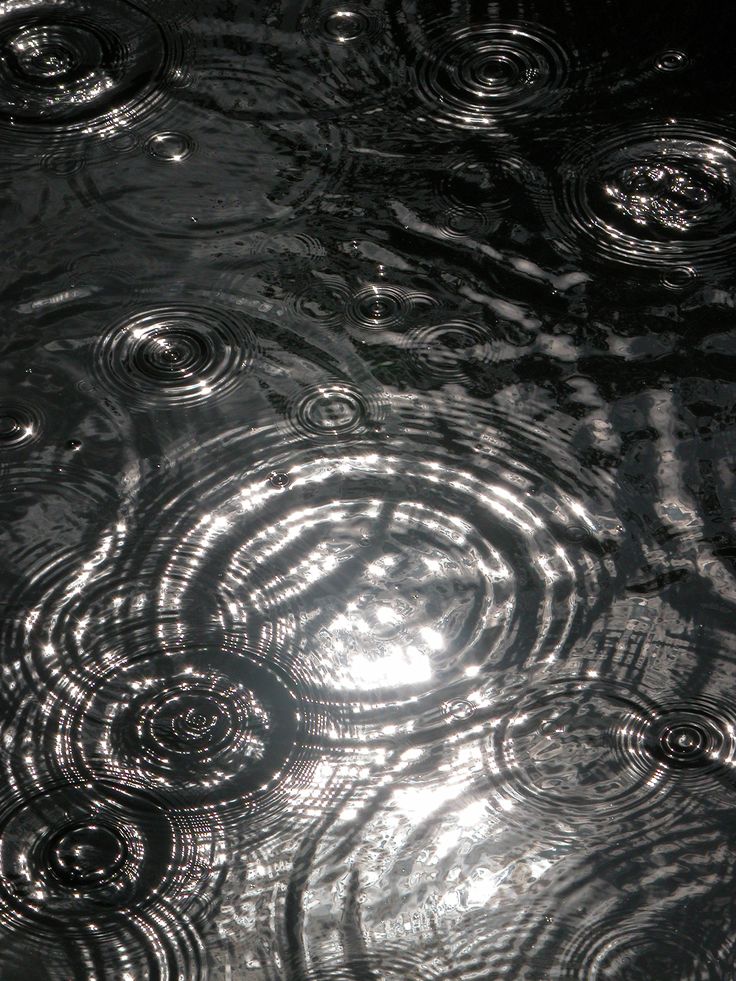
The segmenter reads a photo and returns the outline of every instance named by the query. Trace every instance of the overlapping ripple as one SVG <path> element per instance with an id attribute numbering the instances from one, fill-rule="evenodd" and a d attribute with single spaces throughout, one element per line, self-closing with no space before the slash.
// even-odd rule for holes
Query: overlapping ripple
<path id="1" fill-rule="evenodd" d="M 659 828 L 630 837 L 612 837 L 597 850 L 570 855 L 570 860 L 558 864 L 544 891 L 514 907 L 512 903 L 471 940 L 458 936 L 458 946 L 465 943 L 468 954 L 498 956 L 498 974 L 530 979 L 546 976 L 572 981 L 583 977 L 648 979 L 663 976 L 710 981 L 729 976 L 733 968 L 733 914 L 726 883 L 733 871 L 731 837 L 718 822 L 703 814 L 683 816 L 667 830 Z"/>
<path id="2" fill-rule="evenodd" d="M 44 699 L 36 693 L 16 705 L 17 721 L 5 732 L 15 740 L 14 778 L 22 785 L 46 771 L 53 778 L 92 786 L 114 781 L 152 795 L 168 813 L 181 813 L 204 828 L 227 828 L 231 843 L 237 839 L 263 842 L 288 809 L 308 808 L 312 788 L 310 782 L 328 739 L 330 710 L 296 683 L 299 674 L 247 647 L 246 639 L 200 629 L 200 643 L 167 641 L 144 616 L 132 624 L 121 623 L 94 606 L 67 641 L 70 650 L 60 651 L 56 665 L 45 666 L 54 678 Z M 60 648 L 71 623 L 60 621 L 54 636 Z M 80 609 L 71 622 L 80 624 Z"/>
<path id="3" fill-rule="evenodd" d="M 553 201 L 549 178 L 542 167 L 526 158 L 514 147 L 487 142 L 479 149 L 471 138 L 465 143 L 444 149 L 430 165 L 408 166 L 392 176 L 392 208 L 404 226 L 448 250 L 445 259 L 445 272 L 456 267 L 467 272 L 469 262 L 486 262 L 486 269 L 496 271 L 501 264 L 518 272 L 544 277 L 543 269 L 526 257 L 526 248 L 518 242 L 518 215 L 523 212 L 532 230 L 552 208 Z"/>
<path id="4" fill-rule="evenodd" d="M 516 908 L 517 933 L 512 946 L 491 914 L 523 904 L 527 911 L 548 874 L 551 878 L 561 859 L 540 840 L 508 834 L 506 815 L 488 805 L 488 784 L 479 778 L 477 741 L 466 739 L 422 752 L 415 748 L 385 756 L 379 768 L 375 750 L 372 767 L 367 759 L 357 788 L 345 806 L 316 830 L 292 871 L 288 900 L 276 907 L 285 924 L 283 950 L 293 978 L 318 975 L 320 965 L 340 964 L 345 978 L 353 965 L 394 978 L 395 969 L 408 978 L 475 979 L 506 976 L 501 968 L 507 945 L 521 950 L 529 938 Z"/>
<path id="5" fill-rule="evenodd" d="M 0 978 L 6 981 L 483 981 L 716 981 L 734 976 L 736 729 L 733 688 L 733 344 L 736 150 L 725 58 L 734 15 L 722 12 L 724 47 L 706 56 L 717 18 L 668 7 L 663 21 L 633 0 L 599 5 L 329 0 L 0 0 L 0 133 L 6 238 L 0 464 Z M 620 278 L 647 279 L 647 292 L 619 293 Z M 696 97 L 701 76 L 721 112 Z"/>
<path id="6" fill-rule="evenodd" d="M 469 368 L 491 364 L 493 359 L 492 339 L 487 329 L 482 325 L 458 319 L 415 328 L 407 334 L 405 344 L 409 355 L 423 373 L 442 378 L 464 378 Z"/>
<path id="7" fill-rule="evenodd" d="M 422 698 L 429 705 L 463 697 L 495 672 L 514 665 L 530 665 L 563 655 L 573 624 L 584 620 L 605 569 L 584 547 L 565 538 L 563 528 L 579 524 L 585 507 L 553 486 L 533 492 L 501 448 L 472 467 L 454 468 L 438 447 L 421 439 L 415 399 L 385 405 L 387 419 L 400 409 L 418 422 L 410 444 L 367 429 L 352 399 L 337 389 L 316 391 L 314 404 L 301 420 L 324 437 L 316 449 L 311 431 L 273 445 L 274 429 L 233 432 L 198 446 L 187 458 L 193 466 L 209 461 L 203 481 L 184 488 L 163 483 L 146 511 L 147 540 L 135 549 L 127 575 L 158 584 L 151 605 L 181 625 L 210 619 L 228 630 L 244 631 L 256 647 L 272 636 L 286 650 L 298 651 L 304 682 L 324 699 L 358 707 L 393 706 L 394 721 L 407 723 Z M 463 426 L 462 412 L 455 417 L 445 409 L 445 424 Z M 590 535 L 602 532 L 590 517 Z"/>
<path id="8" fill-rule="evenodd" d="M 400 95 L 406 74 L 403 58 L 391 31 L 388 13 L 380 2 L 325 2 L 321 0 L 301 0 L 295 3 L 268 2 L 259 6 L 250 19 L 242 19 L 235 27 L 222 16 L 202 17 L 195 29 L 197 55 L 192 64 L 192 91 L 189 97 L 213 105 L 225 114 L 280 125 L 289 120 L 349 118 L 351 127 L 362 126 L 374 111 L 380 113 Z"/>
<path id="9" fill-rule="evenodd" d="M 316 273 L 304 284 L 300 284 L 295 294 L 293 304 L 294 310 L 299 317 L 326 327 L 336 327 L 342 324 L 346 306 L 350 298 L 350 289 L 341 277 Z"/>
<path id="10" fill-rule="evenodd" d="M 407 977 L 476 980 L 511 977 L 532 981 L 542 978 L 641 978 L 716 979 L 728 976 L 733 967 L 732 914 L 725 882 L 733 868 L 729 836 L 713 822 L 681 821 L 667 831 L 642 827 L 638 836 L 619 836 L 619 823 L 610 821 L 608 840 L 597 850 L 552 848 L 538 841 L 535 828 L 523 835 L 508 830 L 506 812 L 494 812 L 470 777 L 473 756 L 469 746 L 438 766 L 437 759 L 422 768 L 419 757 L 385 770 L 381 791 L 348 807 L 324 832 L 292 876 L 290 900 L 280 912 L 286 923 L 284 949 L 294 977 L 307 975 L 309 965 L 338 961 L 346 978 L 353 963 L 380 972 L 386 946 L 400 943 Z M 420 778 L 429 769 L 435 770 L 435 780 Z"/>
<path id="11" fill-rule="evenodd" d="M 356 385 L 344 381 L 311 386 L 295 395 L 288 408 L 288 414 L 296 433 L 331 439 L 364 433 L 367 429 L 377 426 L 381 415 L 380 403 L 367 397 Z"/>
<path id="12" fill-rule="evenodd" d="M 182 54 L 181 45 L 163 6 L 152 11 L 127 0 L 62 0 L 50 4 L 21 0 L 0 6 L 0 126 L 7 140 L 10 126 L 15 139 L 41 139 L 53 135 L 64 141 L 88 129 L 105 130 L 138 121 L 157 112 L 164 97 L 167 79 L 177 70 Z"/>
<path id="13" fill-rule="evenodd" d="M 718 268 L 728 263 L 736 244 L 736 223 L 734 219 L 734 195 L 736 191 L 736 143 L 729 131 L 700 121 L 683 119 L 641 123 L 599 134 L 575 147 L 561 167 L 558 216 L 568 237 L 573 233 L 581 248 L 591 250 L 594 258 L 634 265 L 656 266 L 669 267 Z"/>
<path id="14" fill-rule="evenodd" d="M 559 977 L 568 981 L 583 977 L 596 981 L 611 978 L 626 978 L 632 981 L 649 981 L 653 978 L 667 976 L 685 981 L 696 978 L 700 981 L 721 981 L 730 969 L 734 958 L 720 956 L 717 948 L 711 949 L 704 938 L 697 935 L 706 931 L 696 930 L 694 938 L 692 929 L 684 922 L 671 924 L 662 923 L 662 918 L 653 913 L 626 918 L 618 911 L 604 920 L 588 925 L 566 947 Z"/>
<path id="15" fill-rule="evenodd" d="M 413 297 L 410 292 L 389 283 L 377 283 L 364 285 L 352 295 L 348 303 L 347 314 L 350 323 L 362 329 L 392 329 L 402 324 L 409 314 L 413 304 L 422 301 L 422 296 Z"/>
<path id="16" fill-rule="evenodd" d="M 194 938 L 211 913 L 223 876 L 223 856 L 219 841 L 194 822 L 170 814 L 151 796 L 128 790 L 118 783 L 113 789 L 116 799 L 106 798 L 102 784 L 93 795 L 88 787 L 60 783 L 38 784 L 5 794 L 0 815 L 0 907 L 4 932 L 25 931 L 31 958 L 50 948 L 53 965 L 55 948 L 81 954 L 89 947 L 94 959 L 104 955 L 109 969 L 140 971 L 159 979 L 168 978 L 174 969 L 196 977 L 202 950 Z"/>
<path id="17" fill-rule="evenodd" d="M 102 227 L 114 226 L 137 238 L 154 236 L 159 241 L 183 242 L 200 239 L 222 248 L 223 243 L 316 209 L 328 186 L 335 192 L 348 165 L 345 146 L 347 134 L 320 120 L 268 128 L 225 116 L 205 114 L 200 108 L 177 108 L 161 116 L 159 126 L 145 135 L 144 143 L 123 154 L 104 144 L 87 147 L 85 167 L 68 178 L 82 205 L 97 217 Z"/>
<path id="18" fill-rule="evenodd" d="M 514 193 L 518 194 L 518 180 L 523 174 L 522 167 L 506 152 L 497 164 L 486 159 L 475 159 L 469 154 L 464 154 L 447 169 L 443 168 L 439 181 L 439 202 L 445 210 L 445 226 L 449 232 L 479 235 L 487 235 L 495 231 L 508 210 Z"/>
<path id="19" fill-rule="evenodd" d="M 720 937 L 699 918 L 694 924 L 673 904 L 663 903 L 660 908 L 638 907 L 635 915 L 618 906 L 599 888 L 590 891 L 581 888 L 578 899 L 582 906 L 575 911 L 570 897 L 564 913 L 535 899 L 529 906 L 509 904 L 507 908 L 485 916 L 467 917 L 462 928 L 445 940 L 457 972 L 468 981 L 511 976 L 527 981 L 543 977 L 569 981 L 629 978 L 633 981 L 650 981 L 654 978 L 670 977 L 679 981 L 717 981 L 729 975 L 733 964 L 733 952 L 728 938 Z M 696 899 L 695 908 L 707 917 L 707 908 Z M 595 904 L 599 907 L 594 914 L 585 903 Z"/>
<path id="20" fill-rule="evenodd" d="M 585 679 L 554 683 L 550 678 L 537 687 L 527 686 L 518 702 L 493 730 L 489 772 L 497 787 L 499 805 L 512 823 L 520 822 L 522 828 L 536 827 L 539 834 L 574 840 L 583 835 L 607 835 L 611 820 L 622 826 L 637 819 L 666 821 L 674 816 L 660 805 L 669 785 L 659 773 L 649 753 L 643 749 L 636 731 L 650 727 L 655 709 L 648 700 L 616 683 Z"/>
<path id="21" fill-rule="evenodd" d="M 75 460 L 52 462 L 30 458 L 20 463 L 19 454 L 13 452 L 11 461 L 0 470 L 0 502 L 4 517 L 1 539 L 5 552 L 4 573 L 15 572 L 6 588 L 5 601 L 14 604 L 10 597 L 11 590 L 20 593 L 19 603 L 28 589 L 34 596 L 37 585 L 43 591 L 38 581 L 39 570 L 47 563 L 52 555 L 64 555 L 68 563 L 84 556 L 85 545 L 121 506 L 126 492 L 111 475 L 94 470 Z"/>
<path id="22" fill-rule="evenodd" d="M 731 706 L 718 698 L 700 696 L 688 702 L 669 704 L 658 709 L 642 729 L 638 730 L 634 738 L 640 741 L 643 752 L 651 757 L 653 761 L 673 779 L 681 780 L 694 789 L 711 787 L 711 798 L 720 797 L 715 784 L 724 780 L 726 795 L 730 792 L 736 770 L 736 720 Z"/>

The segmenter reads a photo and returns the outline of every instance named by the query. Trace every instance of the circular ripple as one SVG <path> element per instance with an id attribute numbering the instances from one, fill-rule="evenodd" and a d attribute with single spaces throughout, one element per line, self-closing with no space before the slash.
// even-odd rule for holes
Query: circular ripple
<path id="1" fill-rule="evenodd" d="M 583 595 L 595 587 L 600 570 L 574 545 L 561 545 L 551 525 L 548 510 L 553 489 L 538 499 L 521 493 L 499 459 L 473 472 L 456 469 L 433 445 L 424 428 L 410 443 L 389 454 L 370 432 L 333 448 L 322 440 L 317 453 L 311 440 L 275 448 L 273 428 L 246 438 L 236 430 L 221 439 L 217 448 L 222 462 L 250 457 L 251 480 L 222 468 L 205 445 L 198 448 L 214 463 L 205 486 L 187 490 L 175 513 L 163 499 L 150 513 L 150 533 L 166 515 L 173 523 L 155 535 L 176 547 L 149 549 L 141 557 L 145 578 L 158 584 L 158 599 L 183 622 L 204 614 L 230 629 L 268 630 L 299 654 L 312 685 L 325 701 L 350 702 L 357 712 L 390 706 L 395 721 L 406 722 L 405 712 L 418 713 L 417 699 L 427 699 L 427 709 L 468 695 L 484 676 L 507 665 L 538 663 L 565 648 L 572 621 L 585 616 Z M 556 522 L 564 522 L 565 496 L 557 493 Z M 272 474 L 286 474 L 288 491 L 272 479 Z M 257 445 L 263 446 L 263 465 L 257 464 Z"/>
<path id="2" fill-rule="evenodd" d="M 687 67 L 689 63 L 689 59 L 686 53 L 679 50 L 669 50 L 661 53 L 655 60 L 655 66 L 659 71 L 666 72 L 680 71 Z"/>
<path id="3" fill-rule="evenodd" d="M 346 981 L 355 977 L 375 977 L 385 981 L 443 981 L 445 975 L 431 968 L 418 950 L 409 950 L 398 945 L 385 944 L 361 955 L 324 958 L 316 958 L 320 966 L 304 974 L 304 981 Z"/>
<path id="4" fill-rule="evenodd" d="M 393 328 L 402 323 L 410 310 L 410 300 L 403 290 L 387 285 L 373 285 L 361 288 L 350 300 L 348 311 L 351 320 L 356 326 L 368 329 L 380 329 Z"/>
<path id="5" fill-rule="evenodd" d="M 479 159 L 468 153 L 444 168 L 438 183 L 440 203 L 449 209 L 469 214 L 480 212 L 485 229 L 491 229 L 497 226 L 504 215 L 515 207 L 524 207 L 539 194 L 544 182 L 541 174 L 527 161 L 506 149 L 501 155 L 489 157 L 487 153 Z"/>
<path id="6" fill-rule="evenodd" d="M 558 862 L 542 859 L 541 865 L 552 868 L 542 890 L 517 881 L 511 895 L 500 901 L 492 880 L 485 907 L 471 912 L 449 927 L 443 941 L 457 975 L 468 981 L 484 981 L 488 978 L 553 979 L 560 981 L 652 981 L 666 978 L 675 981 L 716 981 L 733 975 L 732 915 L 725 888 L 715 883 L 701 884 L 698 874 L 711 874 L 716 881 L 726 870 L 722 862 L 693 863 L 695 848 L 712 847 L 725 851 L 724 832 L 708 837 L 691 828 L 677 830 L 679 841 L 644 836 L 644 842 L 618 841 L 614 825 L 608 846 L 584 856 L 586 860 Z"/>
<path id="7" fill-rule="evenodd" d="M 158 160 L 169 162 L 180 162 L 192 154 L 196 148 L 194 141 L 185 134 L 173 132 L 163 132 L 152 135 L 146 143 L 146 149 L 150 156 Z"/>
<path id="8" fill-rule="evenodd" d="M 413 359 L 423 370 L 434 376 L 445 378 L 462 378 L 467 376 L 469 370 L 476 367 L 490 364 L 492 360 L 490 337 L 486 329 L 475 323 L 458 320 L 415 328 L 406 335 L 406 347 Z"/>
<path id="9" fill-rule="evenodd" d="M 127 120 L 144 109 L 149 110 L 158 100 L 162 84 L 175 65 L 178 57 L 175 45 L 165 29 L 149 12 L 125 0 L 103 0 L 93 3 L 82 0 L 62 0 L 44 3 L 21 0 L 16 3 L 5 4 L 0 14 L 0 122 L 31 131 L 43 125 L 65 131 L 94 123 L 110 126 Z"/>
<path id="10" fill-rule="evenodd" d="M 101 384 L 114 388 L 143 406 L 185 406 L 223 397 L 238 385 L 251 360 L 256 346 L 253 334 L 238 318 L 227 311 L 195 306 L 167 306 L 146 310 L 114 326 L 101 337 L 94 351 L 93 368 Z"/>
<path id="11" fill-rule="evenodd" d="M 618 915 L 590 924 L 566 946 L 562 960 L 560 978 L 566 981 L 577 981 L 582 978 L 593 981 L 624 978 L 628 981 L 650 981 L 655 978 L 669 978 L 681 981 L 721 981 L 725 977 L 724 966 L 716 951 L 707 949 L 698 935 L 700 931 L 683 922 L 669 927 L 654 916 L 639 916 L 635 919 Z"/>
<path id="12" fill-rule="evenodd" d="M 290 483 L 290 479 L 287 473 L 279 471 L 273 471 L 269 476 L 269 481 L 272 486 L 278 489 L 286 489 Z"/>
<path id="13" fill-rule="evenodd" d="M 295 501 L 284 502 L 289 511 L 272 515 L 269 524 L 245 539 L 222 576 L 222 589 L 229 609 L 237 609 L 238 596 L 249 594 L 261 612 L 278 619 L 296 610 L 305 642 L 326 685 L 379 698 L 399 692 L 433 691 L 441 675 L 462 676 L 462 664 L 470 668 L 481 651 L 490 659 L 509 628 L 513 574 L 500 554 L 459 514 L 426 504 L 400 500 L 400 473 L 410 483 L 422 482 L 421 475 L 398 459 L 373 460 L 366 459 L 321 460 L 314 466 L 291 467 L 291 496 L 297 491 L 302 506 L 294 513 Z M 388 498 L 383 505 L 377 489 L 372 495 L 360 489 L 371 471 Z M 339 501 L 331 501 L 330 487 L 339 479 L 342 489 Z M 318 613 L 320 629 L 309 625 Z"/>
<path id="14" fill-rule="evenodd" d="M 684 703 L 659 710 L 637 731 L 636 738 L 642 750 L 653 762 L 667 773 L 691 780 L 706 782 L 719 774 L 727 775 L 736 763 L 736 719 L 726 707 L 705 699 L 691 703 Z"/>
<path id="15" fill-rule="evenodd" d="M 601 258 L 636 265 L 659 265 L 685 267 L 696 264 L 714 265 L 725 262 L 736 245 L 736 146 L 728 134 L 722 134 L 705 124 L 690 122 L 647 124 L 615 132 L 575 150 L 562 170 L 565 179 L 560 191 L 561 214 L 570 229 Z"/>
<path id="16" fill-rule="evenodd" d="M 454 719 L 464 721 L 472 717 L 475 712 L 476 708 L 473 703 L 465 699 L 455 699 L 444 706 L 446 712 Z"/>
<path id="17" fill-rule="evenodd" d="M 481 209 L 457 206 L 448 209 L 440 219 L 438 226 L 449 238 L 462 239 L 477 235 L 487 234 L 497 223 L 490 216 Z"/>
<path id="18" fill-rule="evenodd" d="M 3 516 L 1 540 L 4 559 L 3 571 L 12 575 L 13 591 L 6 586 L 4 601 L 7 608 L 22 609 L 45 588 L 50 556 L 61 557 L 71 570 L 83 559 L 90 536 L 114 519 L 125 495 L 124 484 L 113 474 L 95 471 L 89 465 L 72 463 L 67 451 L 65 461 L 54 464 L 37 463 L 30 458 L 26 464 L 14 463 L 0 468 L 0 506 Z M 2 629 L 11 629 L 12 623 L 6 620 L 2 623 Z"/>
<path id="19" fill-rule="evenodd" d="M 258 24 L 252 18 L 240 18 L 238 32 L 248 50 L 248 57 L 233 43 L 224 17 L 214 30 L 203 30 L 194 71 L 198 90 L 227 112 L 234 112 L 246 119 L 258 118 L 281 127 L 285 121 L 349 116 L 349 130 L 357 134 L 368 110 L 382 113 L 388 103 L 398 100 L 405 83 L 404 59 L 392 36 L 390 18 L 382 3 L 371 0 L 302 0 L 286 4 L 270 0 L 259 7 Z"/>
<path id="20" fill-rule="evenodd" d="M 288 416 L 296 432 L 302 434 L 329 437 L 344 437 L 364 432 L 369 425 L 372 417 L 371 405 L 358 388 L 348 383 L 335 383 L 315 386 L 302 393 L 293 400 L 288 410 Z"/>
<path id="21" fill-rule="evenodd" d="M 149 235 L 180 240 L 207 239 L 217 242 L 229 236 L 255 232 L 311 208 L 328 189 L 335 194 L 347 156 L 345 152 L 347 134 L 321 121 L 265 127 L 246 126 L 240 118 L 216 114 L 204 115 L 194 110 L 169 114 L 171 129 L 152 136 L 146 143 L 144 153 L 114 154 L 104 146 L 90 148 L 83 171 L 72 176 L 69 183 L 84 206 L 99 215 L 100 221 L 118 226 L 134 236 Z M 231 166 L 222 166 L 222 160 L 237 161 Z M 243 148 L 244 131 L 247 135 L 247 153 Z"/>
<path id="22" fill-rule="evenodd" d="M 7 796 L 0 807 L 0 915 L 5 929 L 22 930 L 27 934 L 29 950 L 61 941 L 73 946 L 90 942 L 112 970 L 116 959 L 142 968 L 145 961 L 155 977 L 163 977 L 174 947 L 186 958 L 190 972 L 200 951 L 191 942 L 192 927 L 203 925 L 222 880 L 222 858 L 212 828 L 171 815 L 148 795 L 126 791 L 118 782 L 115 801 L 104 797 L 104 785 L 92 790 L 64 784 L 40 785 L 35 781 L 18 795 Z"/>
<path id="23" fill-rule="evenodd" d="M 298 291 L 294 300 L 294 308 L 298 315 L 308 320 L 316 322 L 324 326 L 338 326 L 344 322 L 346 309 L 351 299 L 351 294 L 346 284 L 338 277 L 320 276 Z"/>
<path id="24" fill-rule="evenodd" d="M 298 977 L 311 977 L 304 964 L 330 965 L 348 928 L 352 945 L 343 949 L 341 978 L 366 977 L 479 981 L 501 978 L 546 978 L 554 975 L 509 970 L 500 962 L 506 953 L 528 953 L 527 941 L 537 940 L 525 931 L 519 907 L 527 913 L 536 880 L 550 864 L 553 851 L 537 838 L 505 834 L 505 816 L 488 805 L 488 786 L 474 781 L 478 761 L 471 744 L 454 748 L 445 743 L 447 754 L 438 773 L 437 745 L 423 757 L 416 745 L 393 770 L 390 761 L 375 768 L 372 782 L 347 802 L 344 811 L 324 821 L 303 844 L 305 860 L 294 867 L 283 915 L 301 928 L 289 931 L 289 958 Z M 495 929 L 487 912 L 494 908 L 515 913 L 516 941 Z M 360 969 L 351 974 L 350 951 L 362 954 Z M 464 947 L 475 945 L 472 955 L 463 957 Z M 411 930 L 406 929 L 407 915 L 413 917 Z M 504 951 L 499 941 L 507 941 L 511 951 Z"/>
<path id="25" fill-rule="evenodd" d="M 656 776 L 656 768 L 641 747 L 638 731 L 651 717 L 651 708 L 621 687 L 607 683 L 583 680 L 548 684 L 525 693 L 513 709 L 494 730 L 491 772 L 498 775 L 498 791 L 509 819 L 529 828 L 531 824 L 557 836 L 573 838 L 582 834 L 607 834 L 611 820 L 641 816 L 651 821 L 655 815 L 660 822 L 667 816 L 653 807 L 654 799 L 666 791 L 666 783 Z M 532 817 L 531 809 L 544 819 L 545 830 L 538 818 Z"/>
<path id="26" fill-rule="evenodd" d="M 403 328 L 418 314 L 437 305 L 437 301 L 428 294 L 384 283 L 377 283 L 363 286 L 353 294 L 347 303 L 345 311 L 345 321 L 347 326 L 362 331 L 392 331 Z"/>
<path id="27" fill-rule="evenodd" d="M 661 281 L 665 287 L 674 291 L 682 290 L 692 285 L 696 278 L 696 271 L 690 267 L 684 266 L 682 267 L 675 267 L 662 274 Z"/>
<path id="28" fill-rule="evenodd" d="M 516 119 L 551 108 L 564 93 L 569 57 L 553 35 L 537 25 L 510 22 L 506 24 L 491 24 L 451 29 L 446 22 L 430 38 L 428 50 L 421 53 L 414 67 L 413 78 L 417 93 L 434 121 L 474 130 L 488 129 L 510 116 Z"/>
<path id="29" fill-rule="evenodd" d="M 25 446 L 37 440 L 42 432 L 43 424 L 41 413 L 34 407 L 20 402 L 10 402 L 3 399 L 0 403 L 0 452 Z"/>
<path id="30" fill-rule="evenodd" d="M 92 610 L 68 612 L 57 636 L 66 637 L 68 650 L 61 651 L 52 692 L 40 709 L 35 708 L 36 696 L 19 706 L 17 771 L 23 773 L 23 760 L 33 759 L 34 773 L 50 768 L 56 778 L 87 783 L 116 782 L 150 792 L 172 811 L 210 816 L 218 825 L 225 824 L 241 838 L 246 835 L 263 840 L 271 828 L 281 828 L 285 811 L 306 808 L 310 785 L 327 729 L 328 713 L 312 696 L 307 684 L 299 685 L 271 650 L 269 660 L 245 647 L 242 638 L 220 635 L 216 646 L 211 631 L 200 630 L 201 644 L 164 642 L 160 636 L 165 627 L 146 620 L 124 625 L 101 608 L 113 598 L 103 590 Z M 70 636 L 64 632 L 81 619 L 89 625 Z"/>
<path id="31" fill-rule="evenodd" d="M 323 16 L 321 25 L 324 35 L 328 40 L 340 43 L 349 43 L 365 37 L 371 33 L 375 33 L 375 27 L 370 18 L 364 11 L 345 7 L 328 12 Z"/>
<path id="32" fill-rule="evenodd" d="M 88 820 L 72 822 L 55 832 L 47 844 L 49 868 L 58 881 L 72 887 L 85 887 L 97 885 L 116 878 L 124 865 L 128 852 L 130 835 L 113 826 Z"/>
<path id="33" fill-rule="evenodd" d="M 83 157 L 72 155 L 67 152 L 62 151 L 45 155 L 41 160 L 41 165 L 50 172 L 61 177 L 69 177 L 83 169 L 85 162 Z"/>
<path id="34" fill-rule="evenodd" d="M 33 943 L 26 933 L 21 931 L 1 932 L 3 948 L 2 961 L 3 981 L 28 981 L 29 977 L 36 981 L 56 981 L 60 978 L 84 977 L 92 981 L 104 981 L 104 975 L 100 971 L 99 960 L 96 965 L 94 945 L 77 938 L 76 943 L 66 943 L 57 935 L 52 944 L 50 936 L 41 944 Z"/>

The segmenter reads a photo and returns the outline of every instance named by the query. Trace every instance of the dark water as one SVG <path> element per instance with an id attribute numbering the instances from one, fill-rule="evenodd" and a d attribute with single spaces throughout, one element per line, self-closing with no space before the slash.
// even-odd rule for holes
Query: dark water
<path id="1" fill-rule="evenodd" d="M 715 981 L 736 978 L 735 469 L 736 465 L 736 85 L 733 70 L 736 11 L 730 3 L 319 1 L 299 0 L 4 0 L 0 5 L 0 171 L 3 232 L 0 424 L 0 976 L 3 981 L 605 981 Z"/>

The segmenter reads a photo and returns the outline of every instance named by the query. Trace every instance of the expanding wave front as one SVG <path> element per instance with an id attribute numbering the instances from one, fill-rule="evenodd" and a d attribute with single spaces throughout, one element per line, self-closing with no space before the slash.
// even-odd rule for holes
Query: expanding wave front
<path id="1" fill-rule="evenodd" d="M 736 116 L 731 65 L 736 13 L 729 5 L 528 0 L 0 0 L 0 306 L 0 981 L 733 981 L 736 971 L 734 808 L 736 804 Z"/>

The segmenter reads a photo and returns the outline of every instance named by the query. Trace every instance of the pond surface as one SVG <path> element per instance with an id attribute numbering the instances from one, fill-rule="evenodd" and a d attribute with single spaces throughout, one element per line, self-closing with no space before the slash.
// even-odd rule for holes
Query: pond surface
<path id="1" fill-rule="evenodd" d="M 0 217 L 3 233 L 0 393 L 0 978 L 9 981 L 725 981 L 736 977 L 736 704 L 736 498 L 736 166 L 735 7 L 691 3 L 379 0 L 4 0 L 0 4 Z"/>

